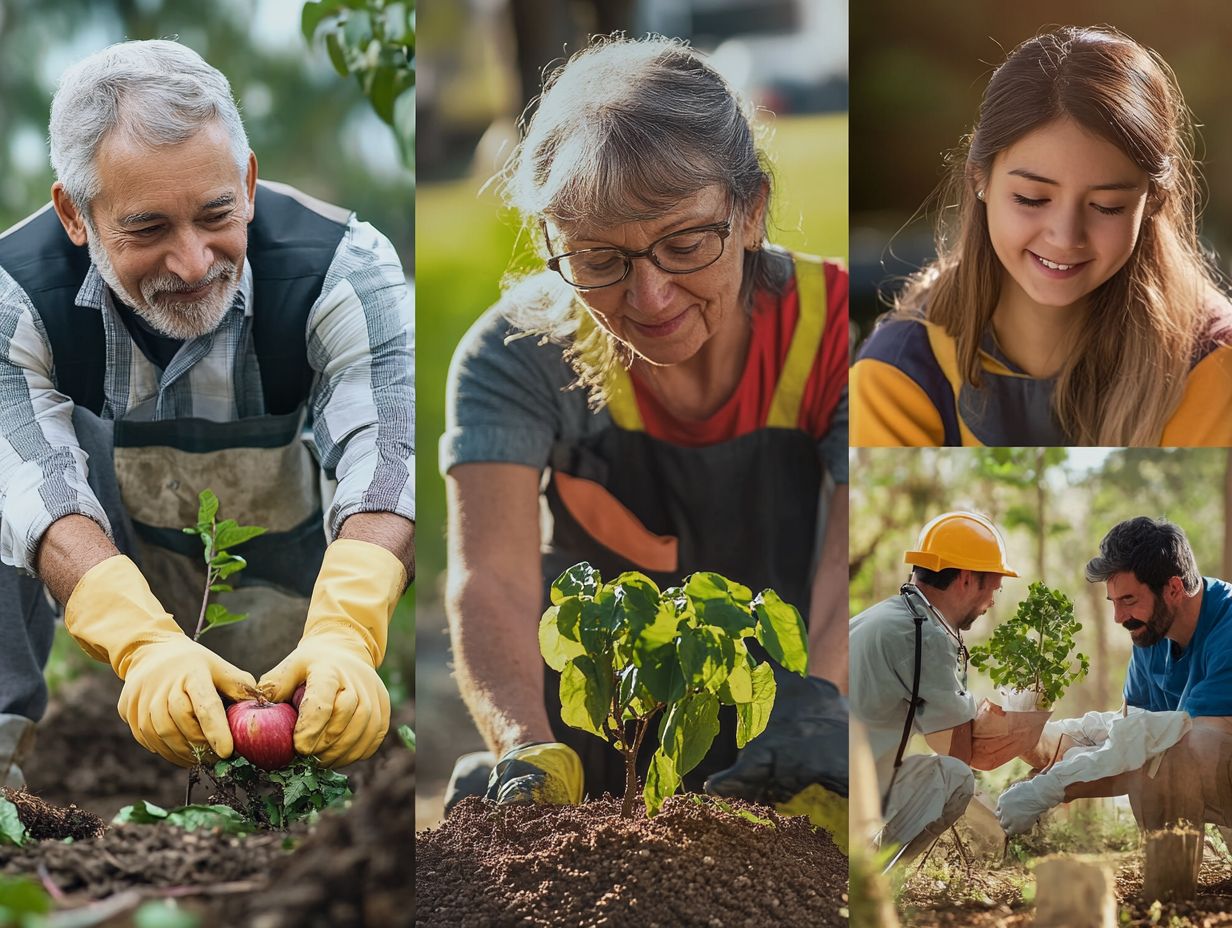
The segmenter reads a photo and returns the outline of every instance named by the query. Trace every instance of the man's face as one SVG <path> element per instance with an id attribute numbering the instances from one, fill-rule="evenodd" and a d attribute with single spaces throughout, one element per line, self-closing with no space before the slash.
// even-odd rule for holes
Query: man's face
<path id="1" fill-rule="evenodd" d="M 1165 637 L 1175 621 L 1179 606 L 1165 601 L 1170 587 L 1164 586 L 1163 595 L 1158 596 L 1145 584 L 1138 580 L 1131 570 L 1115 574 L 1106 581 L 1107 597 L 1113 605 L 1115 622 L 1128 631 L 1134 646 L 1144 648 L 1153 646 Z M 1172 578 L 1168 584 L 1179 583 L 1179 578 Z"/>
<path id="2" fill-rule="evenodd" d="M 1003 579 L 1000 575 L 965 572 L 959 578 L 959 582 L 966 585 L 966 606 L 959 615 L 957 625 L 960 631 L 969 630 L 978 618 L 986 613 L 995 603 L 995 594 L 1000 591 Z"/>
<path id="3" fill-rule="evenodd" d="M 239 286 L 247 242 L 247 226 L 252 217 L 256 162 L 250 154 L 248 184 L 234 162 L 226 129 L 216 122 L 180 144 L 150 148 L 120 132 L 106 138 L 96 154 L 101 190 L 91 204 L 86 226 L 90 256 L 110 288 L 156 330 L 173 338 L 189 339 L 214 331 L 228 310 Z"/>

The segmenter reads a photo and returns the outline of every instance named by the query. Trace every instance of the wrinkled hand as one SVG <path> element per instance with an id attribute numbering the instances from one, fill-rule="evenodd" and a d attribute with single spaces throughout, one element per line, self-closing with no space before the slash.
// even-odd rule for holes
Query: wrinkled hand
<path id="1" fill-rule="evenodd" d="M 220 693 L 234 700 L 250 699 L 256 680 L 250 675 L 179 632 L 142 645 L 129 656 L 125 680 L 118 705 L 119 714 L 128 724 L 136 741 L 145 748 L 180 766 L 192 766 L 197 760 L 193 747 L 208 747 L 222 759 L 233 754 L 233 742 Z"/>
<path id="2" fill-rule="evenodd" d="M 498 761 L 490 774 L 486 797 L 499 803 L 529 803 L 559 805 L 581 803 L 583 790 L 583 773 L 580 759 L 574 750 L 563 743 L 551 742 L 539 742 L 519 745 L 506 752 Z"/>
<path id="3" fill-rule="evenodd" d="M 742 749 L 733 766 L 710 777 L 705 784 L 706 792 L 770 803 L 785 803 L 810 786 L 815 784 L 844 797 L 848 794 L 848 705 L 833 683 L 816 677 L 803 678 L 775 667 L 776 692 L 774 705 L 765 731 Z"/>
<path id="4" fill-rule="evenodd" d="M 1045 812 L 1062 802 L 1064 798 L 1064 784 L 1057 779 L 1048 775 L 1042 775 L 1010 786 L 999 798 L 996 811 L 998 820 L 1009 837 L 1027 832 Z"/>
<path id="5" fill-rule="evenodd" d="M 390 699 L 384 684 L 374 668 L 368 655 L 353 648 L 349 639 L 317 636 L 305 639 L 280 663 L 261 677 L 258 686 L 276 701 L 289 701 L 299 683 L 306 683 L 294 732 L 294 748 L 299 755 L 314 755 L 326 767 L 343 766 L 369 757 L 378 749 L 388 730 L 390 721 Z"/>
<path id="6" fill-rule="evenodd" d="M 1019 756 L 1033 754 L 1038 746 L 1051 713 L 1047 711 L 1007 712 L 1000 706 L 985 699 L 981 703 L 972 727 L 972 754 L 970 765 L 974 768 L 982 770 L 992 770 Z"/>

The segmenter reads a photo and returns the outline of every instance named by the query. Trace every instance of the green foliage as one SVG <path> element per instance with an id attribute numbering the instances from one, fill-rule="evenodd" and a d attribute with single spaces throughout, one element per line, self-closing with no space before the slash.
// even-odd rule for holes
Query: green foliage
<path id="1" fill-rule="evenodd" d="M 43 887 L 33 880 L 23 877 L 10 877 L 0 876 L 0 926 L 19 928 L 36 928 L 45 924 L 44 916 L 51 911 L 52 905 L 49 895 Z"/>
<path id="2" fill-rule="evenodd" d="M 27 834 L 25 826 L 19 816 L 16 805 L 0 794 L 0 845 L 7 844 L 22 846 L 27 840 Z"/>
<path id="3" fill-rule="evenodd" d="M 248 615 L 232 613 L 219 603 L 209 603 L 209 593 L 232 592 L 232 585 L 223 581 L 237 574 L 248 565 L 245 559 L 228 550 L 267 532 L 265 527 L 257 526 L 242 526 L 230 519 L 218 520 L 219 500 L 212 490 L 206 489 L 199 493 L 199 511 L 196 525 L 181 529 L 184 533 L 198 536 L 203 544 L 203 556 L 207 569 L 202 608 L 194 638 L 198 640 L 203 634 L 213 628 L 236 623 L 246 619 Z"/>
<path id="4" fill-rule="evenodd" d="M 197 928 L 201 923 L 200 916 L 179 907 L 174 900 L 150 900 L 145 902 L 134 912 L 133 919 L 134 928 Z"/>
<path id="5" fill-rule="evenodd" d="M 136 803 L 122 807 L 112 820 L 112 824 L 169 824 L 187 830 L 208 829 L 230 834 L 242 834 L 252 831 L 254 826 L 238 812 L 227 805 L 217 804 L 193 804 L 168 810 L 147 801 L 140 800 Z"/>
<path id="6" fill-rule="evenodd" d="M 232 793 L 238 788 L 247 796 L 247 816 L 250 821 L 267 823 L 271 828 L 283 828 L 297 821 L 314 822 L 322 809 L 342 805 L 352 796 L 346 776 L 323 767 L 312 757 L 297 757 L 288 767 L 266 773 L 257 768 L 245 759 L 237 756 L 215 762 L 212 769 L 214 780 L 226 791 Z"/>
<path id="7" fill-rule="evenodd" d="M 414 152 L 415 21 L 415 0 L 316 0 L 303 5 L 300 28 L 309 44 L 322 36 L 331 63 L 340 76 L 353 75 L 378 116 L 395 131 L 405 162 L 410 165 Z"/>
<path id="8" fill-rule="evenodd" d="M 416 751 L 416 739 L 415 734 L 409 725 L 400 725 L 397 731 L 400 739 L 406 748 L 412 751 Z"/>
<path id="9" fill-rule="evenodd" d="M 804 675 L 807 662 L 807 640 L 801 615 L 769 589 L 754 598 L 750 590 L 717 574 L 702 571 L 686 578 L 683 586 L 662 591 L 642 573 L 626 572 L 607 585 L 589 564 L 581 563 L 564 572 L 551 586 L 551 603 L 539 625 L 540 648 L 547 664 L 560 673 L 561 717 L 567 724 L 607 740 L 625 756 L 627 773 L 624 815 L 630 815 L 637 784 L 633 764 L 651 720 L 662 712 L 658 729 L 660 746 L 653 755 L 643 794 L 648 814 L 652 816 L 707 753 L 718 730 L 719 705 L 735 705 L 738 717 L 737 745 L 742 748 L 765 728 L 774 699 L 775 685 L 770 665 L 754 659 L 744 639 L 754 636 L 785 669 Z"/>
<path id="10" fill-rule="evenodd" d="M 1050 589 L 1040 581 L 1030 585 L 1028 596 L 1020 605 L 1012 618 L 1000 624 L 986 643 L 971 649 L 971 664 L 986 672 L 996 685 L 1038 693 L 1037 703 L 1051 707 L 1071 684 L 1085 676 L 1089 669 L 1089 658 L 1075 649 L 1075 637 L 1083 626 L 1074 616 L 1073 604 L 1063 593 Z"/>

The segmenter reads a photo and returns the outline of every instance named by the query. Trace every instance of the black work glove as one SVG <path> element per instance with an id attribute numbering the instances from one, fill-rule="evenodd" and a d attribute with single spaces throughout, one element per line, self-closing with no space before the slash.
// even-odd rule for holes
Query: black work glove
<path id="1" fill-rule="evenodd" d="M 519 745 L 505 753 L 494 766 L 489 777 L 486 798 L 500 803 L 575 804 L 581 802 L 583 790 L 583 773 L 581 761 L 575 751 L 567 745 L 556 742 L 541 742 Z"/>
<path id="2" fill-rule="evenodd" d="M 845 798 L 848 794 L 848 703 L 833 683 L 818 677 L 800 677 L 775 665 L 776 693 L 774 705 L 765 731 L 742 749 L 732 767 L 708 777 L 704 787 L 708 793 L 773 804 L 786 802 L 814 783 Z"/>

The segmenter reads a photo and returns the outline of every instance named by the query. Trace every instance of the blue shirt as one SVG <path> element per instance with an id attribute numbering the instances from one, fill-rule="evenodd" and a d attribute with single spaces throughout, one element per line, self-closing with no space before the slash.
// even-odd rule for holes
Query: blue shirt
<path id="1" fill-rule="evenodd" d="M 1191 716 L 1232 716 L 1232 585 L 1218 579 L 1204 578 L 1204 592 L 1196 627 L 1189 645 L 1178 655 L 1174 654 L 1174 643 L 1166 638 L 1149 648 L 1135 648 L 1130 658 L 1124 690 L 1126 704 L 1152 711 L 1184 710 Z"/>

